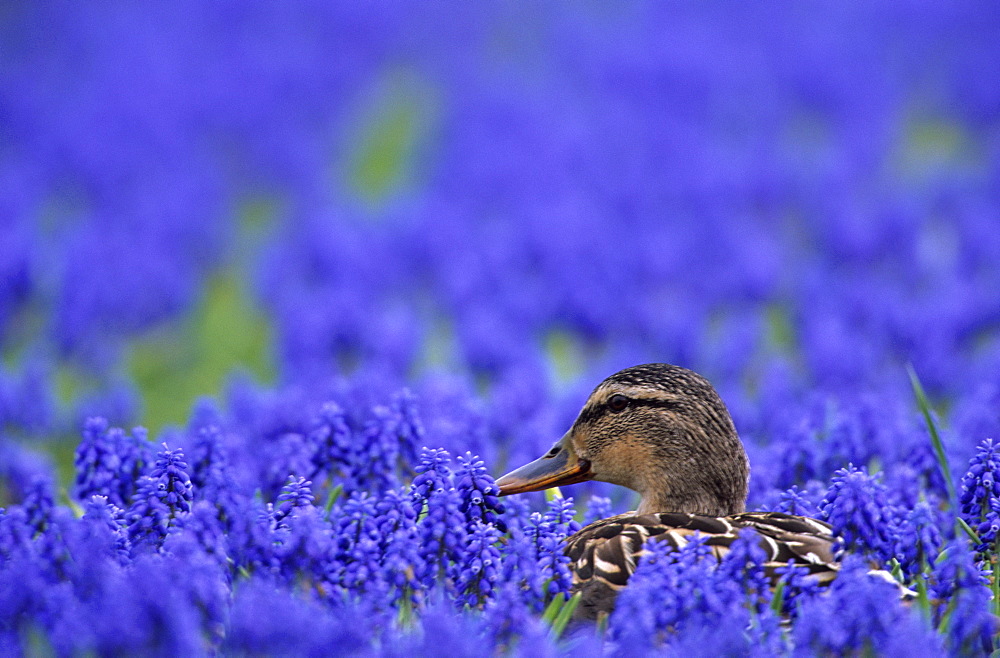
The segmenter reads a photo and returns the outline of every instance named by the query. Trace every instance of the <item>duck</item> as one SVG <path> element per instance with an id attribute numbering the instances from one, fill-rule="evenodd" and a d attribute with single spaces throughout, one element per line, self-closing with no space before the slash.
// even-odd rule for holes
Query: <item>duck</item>
<path id="1" fill-rule="evenodd" d="M 745 528 L 755 533 L 766 556 L 764 567 L 775 583 L 778 569 L 791 563 L 803 566 L 821 585 L 832 581 L 838 570 L 838 542 L 829 524 L 817 519 L 775 512 L 746 512 L 750 467 L 748 457 L 726 405 L 709 381 L 692 370 L 666 363 L 652 363 L 626 368 L 606 378 L 591 393 L 570 429 L 544 455 L 500 477 L 496 482 L 501 497 L 589 481 L 602 481 L 626 487 L 640 494 L 638 509 L 592 523 L 567 538 L 564 551 L 570 562 L 573 594 L 581 594 L 574 616 L 577 620 L 599 620 L 613 611 L 616 598 L 636 568 L 649 541 L 665 541 L 675 548 L 683 547 L 696 534 L 703 538 L 714 557 L 720 560 Z"/>

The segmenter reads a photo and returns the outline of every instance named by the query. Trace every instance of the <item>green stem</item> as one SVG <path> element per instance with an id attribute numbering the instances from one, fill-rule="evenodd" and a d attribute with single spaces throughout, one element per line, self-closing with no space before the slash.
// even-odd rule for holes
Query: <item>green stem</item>
<path id="1" fill-rule="evenodd" d="M 907 370 L 918 405 L 927 425 L 938 464 L 946 484 L 950 505 L 957 515 L 958 505 L 958 499 L 943 444 L 932 415 L 929 400 L 911 363 L 906 365 Z"/>

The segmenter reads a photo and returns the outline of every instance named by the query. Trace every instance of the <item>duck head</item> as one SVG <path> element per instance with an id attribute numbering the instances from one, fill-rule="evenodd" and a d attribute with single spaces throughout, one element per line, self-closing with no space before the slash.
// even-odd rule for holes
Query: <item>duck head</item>
<path id="1" fill-rule="evenodd" d="M 642 495 L 638 513 L 681 512 L 721 516 L 744 512 L 750 465 L 725 404 L 708 381 L 693 371 L 667 364 L 648 364 L 625 369 L 607 378 L 594 389 L 569 431 L 543 456 L 497 479 L 500 495 L 534 491 L 590 480 L 608 482 L 630 488 Z"/>

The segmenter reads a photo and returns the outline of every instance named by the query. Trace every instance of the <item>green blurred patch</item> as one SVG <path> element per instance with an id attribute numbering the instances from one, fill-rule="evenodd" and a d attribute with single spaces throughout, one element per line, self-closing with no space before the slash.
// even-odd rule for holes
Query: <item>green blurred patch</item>
<path id="1" fill-rule="evenodd" d="M 931 159 L 952 159 L 958 157 L 965 148 L 966 139 L 958 125 L 951 122 L 933 120 L 915 121 L 910 125 L 906 141 L 909 146 L 910 155 L 916 159 L 924 161 Z"/>
<path id="2" fill-rule="evenodd" d="M 378 94 L 364 112 L 348 160 L 347 176 L 349 186 L 366 202 L 372 205 L 380 205 L 414 179 L 420 147 L 427 143 L 432 122 L 433 106 L 429 90 L 408 75 L 392 76 L 386 90 Z"/>
<path id="3" fill-rule="evenodd" d="M 192 404 L 198 397 L 219 394 L 229 374 L 236 369 L 244 370 L 263 383 L 274 383 L 276 369 L 271 326 L 263 312 L 252 303 L 235 267 L 210 277 L 206 283 L 202 300 L 187 319 L 179 324 L 158 329 L 132 343 L 126 358 L 126 368 L 142 395 L 143 411 L 141 422 L 153 435 L 167 425 L 180 425 L 186 421 Z"/>
<path id="4" fill-rule="evenodd" d="M 454 328 L 451 321 L 445 315 L 433 315 L 429 323 L 429 328 L 425 335 L 421 353 L 416 366 L 416 373 L 421 374 L 425 372 L 438 370 L 449 371 L 459 371 L 458 358 L 459 350 Z"/>
<path id="5" fill-rule="evenodd" d="M 977 155 L 975 146 L 970 136 L 956 122 L 929 118 L 913 119 L 907 123 L 894 158 L 895 166 L 903 176 L 920 180 L 944 169 L 975 169 L 977 165 Z"/>
<path id="6" fill-rule="evenodd" d="M 548 333 L 544 340 L 545 350 L 552 364 L 554 374 L 558 383 L 562 384 L 574 381 L 583 374 L 583 365 L 587 359 L 583 342 L 574 334 L 564 330 L 553 330 Z"/>
<path id="7" fill-rule="evenodd" d="M 794 327 L 789 311 L 779 304 L 771 304 L 766 309 L 767 343 L 779 352 L 790 353 L 794 351 L 797 344 Z"/>
<path id="8" fill-rule="evenodd" d="M 58 365 L 54 374 L 54 392 L 57 402 L 61 408 L 67 408 L 83 394 L 97 390 L 97 381 L 95 377 L 89 376 L 74 363 L 64 361 Z"/>

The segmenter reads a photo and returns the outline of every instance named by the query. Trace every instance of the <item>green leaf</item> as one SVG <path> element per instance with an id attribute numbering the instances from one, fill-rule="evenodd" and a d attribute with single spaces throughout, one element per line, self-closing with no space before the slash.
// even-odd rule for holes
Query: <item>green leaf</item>
<path id="1" fill-rule="evenodd" d="M 332 508 L 335 503 L 343 493 L 343 484 L 338 484 L 330 490 L 324 505 L 324 517 L 328 517 Z"/>
<path id="2" fill-rule="evenodd" d="M 994 616 L 1000 618 L 1000 573 L 997 572 L 1000 570 L 1000 557 L 998 557 L 998 544 L 1000 541 L 999 539 L 994 545 L 994 550 L 993 555 L 990 560 L 992 566 L 991 573 L 991 587 L 993 596 L 991 604 L 993 609 L 992 612 Z"/>
<path id="3" fill-rule="evenodd" d="M 958 499 L 942 441 L 931 412 L 931 406 L 912 364 L 907 364 L 907 370 L 918 405 L 927 425 L 938 464 L 946 484 L 950 504 L 953 510 L 958 510 Z"/>
<path id="4" fill-rule="evenodd" d="M 552 625 L 559 611 L 567 599 L 564 595 L 556 595 L 550 602 L 543 613 L 542 618 L 542 622 L 548 626 Z"/>
<path id="5" fill-rule="evenodd" d="M 780 580 L 774 590 L 770 606 L 772 611 L 780 616 L 783 610 L 785 594 L 786 584 L 785 580 Z"/>
<path id="6" fill-rule="evenodd" d="M 561 607 L 551 627 L 551 632 L 553 639 L 557 639 L 561 636 L 569 622 L 581 599 L 582 592 L 577 592 Z"/>
<path id="7" fill-rule="evenodd" d="M 903 582 L 903 576 L 900 563 L 896 558 L 892 558 L 890 562 L 891 568 L 890 572 L 893 577 L 898 581 Z"/>
<path id="8" fill-rule="evenodd" d="M 397 612 L 397 623 L 400 628 L 412 628 L 415 618 L 410 594 L 409 587 L 404 587 Z"/>
<path id="9" fill-rule="evenodd" d="M 932 618 L 932 611 L 927 589 L 927 583 L 925 579 L 919 576 L 916 581 L 917 599 L 917 605 L 923 617 L 926 621 L 930 621 Z"/>
<path id="10" fill-rule="evenodd" d="M 956 517 L 956 526 L 963 530 L 969 537 L 973 542 L 977 544 L 982 543 L 978 535 L 975 530 L 970 527 L 965 520 L 960 517 Z"/>

